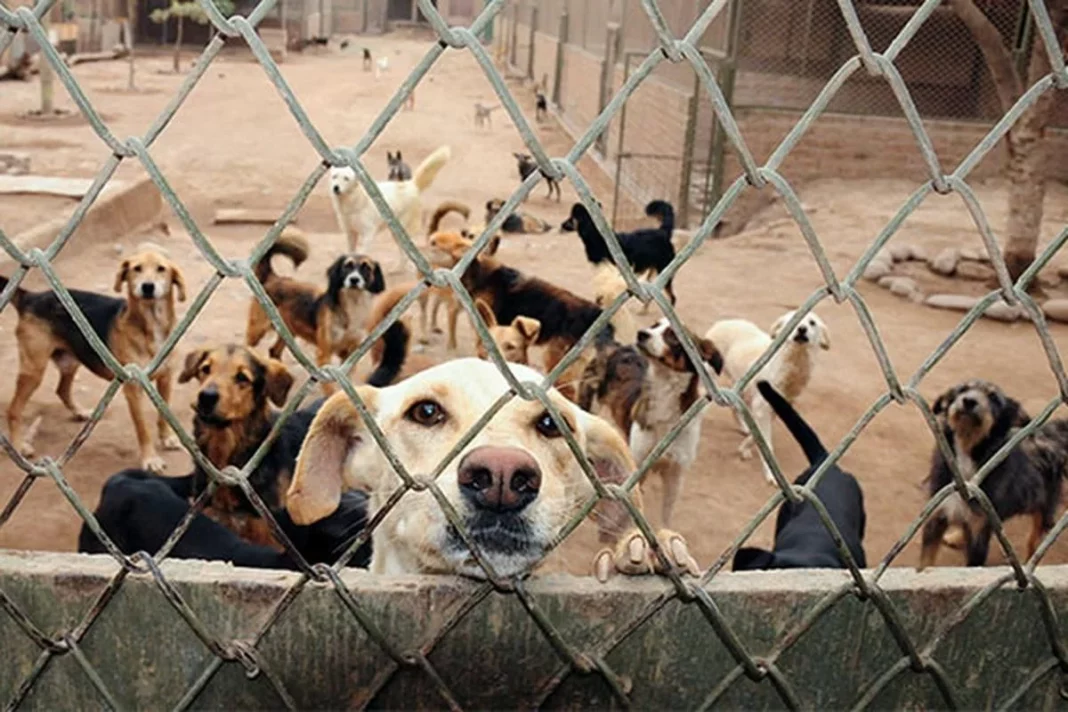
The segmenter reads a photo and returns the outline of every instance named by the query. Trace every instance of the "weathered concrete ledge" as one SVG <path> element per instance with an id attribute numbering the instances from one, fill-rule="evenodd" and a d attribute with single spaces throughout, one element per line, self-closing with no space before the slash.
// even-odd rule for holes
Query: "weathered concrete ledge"
<path id="1" fill-rule="evenodd" d="M 448 577 L 377 578 L 360 570 L 342 575 L 357 604 L 400 652 L 417 649 L 440 637 L 428 658 L 463 708 L 511 709 L 532 706 L 561 667 L 560 659 L 514 595 L 490 594 L 442 634 L 443 630 L 479 587 L 475 582 Z M 356 707 L 443 708 L 430 676 L 418 668 L 403 668 L 391 675 L 393 661 L 369 638 L 330 586 L 308 584 L 258 645 L 264 663 L 301 709 Z M 79 646 L 119 705 L 131 708 L 171 708 L 203 673 L 213 657 L 164 598 L 150 576 L 129 576 Z M 934 653 L 965 709 L 997 707 L 1009 701 L 1035 671 L 1047 670 L 1013 705 L 1025 709 L 1061 709 L 1061 676 L 1054 665 L 1038 600 L 1033 591 L 1019 592 L 1011 583 L 995 591 L 947 635 Z M 632 703 L 639 709 L 686 709 L 698 706 L 735 666 L 734 661 L 696 606 L 672 601 L 604 656 L 609 667 L 630 682 Z M 903 656 L 874 604 L 848 596 L 834 604 L 776 663 L 805 709 L 842 709 L 854 703 Z M 848 580 L 842 571 L 721 574 L 707 590 L 744 647 L 757 657 L 772 651 L 821 599 Z M 60 636 L 84 617 L 118 567 L 108 556 L 0 553 L 0 589 L 47 635 Z M 225 641 L 250 637 L 297 578 L 294 573 L 237 569 L 221 564 L 166 562 L 162 570 L 210 632 Z M 534 579 L 529 585 L 535 604 L 575 650 L 597 653 L 596 643 L 613 635 L 667 588 L 664 581 L 616 579 L 604 586 L 589 579 L 556 576 Z M 921 649 L 964 603 L 1007 572 L 1006 568 L 945 569 L 918 574 L 906 569 L 890 570 L 881 581 L 907 632 Z M 71 654 L 53 659 L 25 701 L 30 709 L 93 708 L 103 701 Z M 277 708 L 282 705 L 263 675 L 249 681 L 240 664 L 226 663 L 193 702 L 193 708 Z M 41 653 L 8 615 L 0 612 L 0 695 L 6 703 Z M 872 699 L 872 709 L 946 708 L 932 677 L 905 670 Z M 615 706 L 607 686 L 599 674 L 571 673 L 544 702 L 545 707 Z M 742 675 L 717 701 L 723 708 L 782 708 L 784 704 L 768 681 L 753 683 Z M 1068 602 L 1068 566 L 1048 566 L 1040 570 L 1062 628 Z"/>

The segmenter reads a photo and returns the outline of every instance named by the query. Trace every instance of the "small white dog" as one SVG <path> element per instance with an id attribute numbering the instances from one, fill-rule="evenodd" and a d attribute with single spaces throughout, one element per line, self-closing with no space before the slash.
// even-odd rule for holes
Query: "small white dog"
<path id="1" fill-rule="evenodd" d="M 383 55 L 378 58 L 375 62 L 375 76 L 376 80 L 379 79 L 382 73 L 389 71 L 389 62 L 388 57 Z"/>
<path id="2" fill-rule="evenodd" d="M 830 349 L 829 329 L 815 313 L 809 313 L 797 326 L 779 350 L 749 382 L 741 395 L 750 410 L 759 429 L 771 449 L 773 411 L 755 387 L 757 380 L 767 380 L 788 401 L 792 402 L 800 395 L 810 380 L 818 351 Z M 715 322 L 705 336 L 719 348 L 724 360 L 724 373 L 734 384 L 768 348 L 775 337 L 794 315 L 791 310 L 775 321 L 769 335 L 750 321 L 742 319 L 728 319 Z M 742 420 L 736 415 L 742 430 L 746 435 L 739 447 L 739 453 L 744 460 L 752 457 L 754 438 Z M 764 461 L 764 474 L 769 483 L 774 481 L 770 466 Z"/>
<path id="3" fill-rule="evenodd" d="M 370 239 L 385 225 L 385 221 L 363 187 L 358 181 L 353 170 L 347 167 L 333 167 L 330 172 L 330 196 L 339 224 L 347 239 L 349 252 L 359 252 L 360 239 Z M 413 239 L 422 233 L 422 193 L 428 189 L 452 154 L 448 146 L 442 146 L 425 159 L 415 170 L 411 179 L 403 181 L 376 181 L 377 187 L 407 233 Z M 409 262 L 401 249 L 399 261 L 392 271 L 404 271 Z"/>

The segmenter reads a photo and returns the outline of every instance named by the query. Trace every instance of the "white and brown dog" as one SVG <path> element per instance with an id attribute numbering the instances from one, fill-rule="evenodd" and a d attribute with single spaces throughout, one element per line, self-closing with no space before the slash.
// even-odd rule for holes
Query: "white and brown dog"
<path id="1" fill-rule="evenodd" d="M 540 562 L 564 526 L 592 496 L 593 488 L 543 404 L 516 398 L 507 403 L 442 471 L 434 482 L 463 522 L 468 538 L 500 576 L 517 576 Z M 483 414 L 510 388 L 505 378 L 492 363 L 466 358 L 446 362 L 387 388 L 360 387 L 357 391 L 402 464 L 417 478 L 433 471 Z M 402 481 L 370 435 L 364 422 L 348 395 L 339 392 L 329 399 L 315 417 L 299 456 L 285 505 L 296 524 L 311 524 L 333 513 L 344 489 L 369 492 L 372 518 L 391 500 Z M 372 573 L 380 574 L 438 573 L 486 577 L 464 540 L 448 521 L 431 490 L 406 491 L 373 531 Z M 634 462 L 621 435 L 610 424 L 576 407 L 553 389 L 548 394 L 602 481 L 620 483 L 634 470 Z M 613 544 L 596 555 L 595 572 L 603 581 L 614 570 L 631 575 L 656 571 L 651 549 L 619 503 L 602 502 L 597 522 L 604 542 Z M 681 536 L 664 530 L 659 537 L 671 565 L 694 573 L 698 570 Z M 540 382 L 542 375 L 526 366 L 510 364 L 518 380 Z"/>
<path id="2" fill-rule="evenodd" d="M 330 197 L 340 226 L 348 241 L 348 252 L 360 253 L 360 240 L 369 240 L 387 224 L 363 187 L 359 182 L 353 169 L 344 166 L 332 168 L 329 175 Z M 442 168 L 450 158 L 451 152 L 449 146 L 441 146 L 416 167 L 411 180 L 395 181 L 377 181 L 376 186 L 404 229 L 413 240 L 422 233 L 422 195 L 431 185 Z M 393 271 L 402 271 L 411 266 L 398 241 L 399 261 Z"/>
<path id="3" fill-rule="evenodd" d="M 831 344 L 828 328 L 818 315 L 811 311 L 798 324 L 779 350 L 749 382 L 741 395 L 771 451 L 773 410 L 754 386 L 758 380 L 766 380 L 789 402 L 793 402 L 803 392 L 811 377 L 819 351 L 829 349 Z M 721 349 L 724 361 L 724 374 L 735 384 L 770 346 L 773 340 L 794 316 L 795 312 L 790 311 L 778 318 L 768 334 L 746 319 L 729 319 L 716 322 L 705 335 Z M 746 436 L 737 450 L 743 459 L 751 459 L 755 439 L 739 416 L 738 423 Z M 764 473 L 768 482 L 774 481 L 770 465 L 763 462 Z"/>
<path id="4" fill-rule="evenodd" d="M 681 341 L 666 318 L 637 332 L 637 346 L 647 359 L 648 367 L 644 374 L 640 394 L 633 410 L 631 427 L 629 435 L 631 452 L 637 462 L 641 463 L 677 423 L 697 399 L 702 391 L 697 368 L 684 351 Z M 683 476 L 696 458 L 701 429 L 701 417 L 692 419 L 662 454 L 649 471 L 660 475 L 663 485 L 661 526 L 669 527 L 674 505 L 681 488 Z M 691 337 L 703 360 L 718 374 L 724 363 L 713 341 L 697 337 L 691 333 Z"/>

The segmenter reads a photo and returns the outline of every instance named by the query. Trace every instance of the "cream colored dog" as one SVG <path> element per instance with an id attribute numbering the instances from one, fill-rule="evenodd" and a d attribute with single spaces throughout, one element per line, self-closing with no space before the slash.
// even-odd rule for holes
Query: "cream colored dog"
<path id="1" fill-rule="evenodd" d="M 595 490 L 543 405 L 514 398 L 445 466 L 435 483 L 460 519 L 469 539 L 498 575 L 513 576 L 540 562 L 566 523 L 587 503 Z M 429 475 L 475 423 L 510 387 L 494 365 L 471 357 L 446 362 L 384 389 L 363 386 L 357 391 L 404 467 L 417 478 Z M 309 525 L 336 510 L 342 490 L 357 489 L 369 492 L 372 518 L 395 494 L 402 481 L 370 436 L 352 401 L 343 392 L 330 397 L 315 417 L 301 450 L 287 497 L 287 509 L 295 522 Z M 406 491 L 374 530 L 371 571 L 380 574 L 438 573 L 486 578 L 464 540 L 450 524 L 431 491 Z M 549 395 L 602 481 L 620 483 L 636 468 L 626 443 L 614 426 L 579 409 L 553 389 Z M 601 502 L 597 516 L 602 542 L 613 544 L 597 554 L 594 571 L 602 581 L 614 570 L 631 575 L 658 571 L 650 546 L 630 521 L 625 509 L 616 502 Z M 695 574 L 699 571 L 681 535 L 664 530 L 657 536 L 671 565 Z M 526 366 L 509 364 L 518 380 L 540 382 L 543 375 Z M 640 507 L 640 492 L 631 495 Z"/>
<path id="2" fill-rule="evenodd" d="M 829 329 L 815 313 L 809 313 L 797 326 L 779 350 L 749 382 L 741 395 L 749 408 L 758 427 L 771 451 L 773 411 L 754 386 L 758 380 L 766 380 L 791 403 L 800 395 L 810 380 L 818 351 L 830 349 Z M 742 319 L 721 320 L 713 324 L 705 336 L 719 347 L 724 360 L 724 374 L 735 384 L 768 348 L 774 339 L 796 312 L 790 311 L 778 318 L 768 334 L 750 321 Z M 743 459 L 752 458 L 754 438 L 739 416 L 738 422 L 746 436 L 737 450 Z M 769 483 L 774 481 L 770 466 L 764 461 L 764 474 Z"/>
<path id="3" fill-rule="evenodd" d="M 370 239 L 387 224 L 350 167 L 332 167 L 329 178 L 331 200 L 340 226 L 348 241 L 348 252 L 360 252 L 359 241 Z M 422 193 L 428 189 L 452 154 L 449 146 L 442 146 L 427 157 L 415 170 L 411 179 L 404 181 L 377 181 L 376 185 L 386 202 L 408 234 L 413 240 L 422 233 Z M 399 261 L 391 271 L 398 272 L 413 267 L 398 243 Z"/>

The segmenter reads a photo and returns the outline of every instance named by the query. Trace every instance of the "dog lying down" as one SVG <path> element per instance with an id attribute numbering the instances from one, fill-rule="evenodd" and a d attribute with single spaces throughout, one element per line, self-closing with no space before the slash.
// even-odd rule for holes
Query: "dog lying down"
<path id="1" fill-rule="evenodd" d="M 540 562 L 563 527 L 593 497 L 594 489 L 546 409 L 539 402 L 513 398 L 475 435 L 437 477 L 436 484 L 461 520 L 470 540 L 499 576 L 519 575 Z M 471 357 L 448 361 L 386 388 L 360 387 L 357 391 L 404 467 L 416 478 L 427 476 L 510 386 L 494 365 Z M 309 526 L 332 514 L 346 490 L 358 490 L 369 493 L 371 518 L 392 498 L 402 481 L 370 435 L 353 402 L 342 392 L 328 399 L 313 421 L 298 458 L 286 505 L 293 522 Z M 371 572 L 379 574 L 440 573 L 485 578 L 485 574 L 430 490 L 404 492 L 374 530 Z M 635 576 L 662 570 L 661 564 L 620 503 L 603 501 L 598 504 L 596 518 L 602 543 L 608 545 L 595 556 L 594 572 L 603 582 L 614 571 Z M 626 442 L 613 425 L 578 408 L 553 389 L 548 394 L 601 480 L 619 484 L 636 468 Z M 696 575 L 699 570 L 681 535 L 662 529 L 657 538 L 670 566 Z M 543 375 L 527 366 L 509 364 L 518 380 L 540 382 Z M 639 490 L 631 493 L 635 505 L 641 507 Z"/>
<path id="2" fill-rule="evenodd" d="M 741 548 L 735 553 L 733 571 L 796 568 L 845 568 L 833 539 L 814 507 L 806 501 L 795 505 L 786 500 L 780 507 L 776 522 L 774 546 L 772 551 L 750 547 Z M 860 485 L 853 476 L 835 465 L 825 472 L 814 490 L 834 522 L 858 567 L 867 567 L 863 545 L 866 517 Z M 787 427 L 807 456 L 810 466 L 793 482 L 802 487 L 825 459 L 828 453 L 813 430 L 783 397 L 765 380 L 756 383 L 760 393 Z"/>

